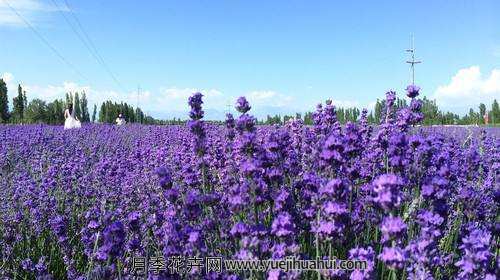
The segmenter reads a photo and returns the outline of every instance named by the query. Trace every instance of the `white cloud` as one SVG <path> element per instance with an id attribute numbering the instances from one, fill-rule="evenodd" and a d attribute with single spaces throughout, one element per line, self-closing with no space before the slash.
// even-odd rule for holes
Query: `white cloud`
<path id="1" fill-rule="evenodd" d="M 188 101 L 187 100 L 193 93 L 198 92 L 202 92 L 205 98 L 211 98 L 221 96 L 222 94 L 221 92 L 215 89 L 205 90 L 201 90 L 193 88 L 179 88 L 173 87 L 171 88 L 165 88 L 161 89 L 161 93 L 163 98 L 165 98 L 169 100 L 176 100 L 180 99 L 184 101 Z"/>
<path id="2" fill-rule="evenodd" d="M 223 113 L 227 111 L 229 104 L 234 113 L 235 96 L 227 95 L 217 89 L 212 89 L 168 87 L 164 87 L 153 91 L 141 90 L 139 98 L 139 105 L 145 112 L 157 117 L 186 117 L 189 110 L 188 99 L 194 92 L 202 92 L 204 104 L 203 106 L 208 118 L 224 118 Z M 29 100 L 37 98 L 50 102 L 56 99 L 64 99 L 67 92 L 85 92 L 89 103 L 89 110 L 96 103 L 99 107 L 102 102 L 109 100 L 116 102 L 125 102 L 133 106 L 137 104 L 137 92 L 123 92 L 99 89 L 69 81 L 58 84 L 41 85 L 31 84 L 21 84 L 26 92 Z M 251 113 L 259 117 L 269 114 L 290 114 L 314 110 L 316 105 L 298 104 L 293 97 L 271 90 L 258 90 L 244 94 L 248 99 L 252 107 Z M 11 73 L 4 73 L 0 76 L 7 81 L 10 99 L 17 91 L 17 84 L 19 83 Z M 358 101 L 340 100 L 333 99 L 333 104 L 339 107 L 352 107 L 358 105 Z"/>
<path id="3" fill-rule="evenodd" d="M 172 87 L 168 88 L 160 88 L 159 92 L 151 96 L 148 106 L 151 110 L 159 112 L 174 111 L 178 111 L 188 112 L 188 99 L 194 92 L 201 92 L 203 95 L 204 109 L 211 109 L 224 108 L 224 106 L 227 101 L 221 91 L 214 89 L 185 88 L 184 88 Z"/>
<path id="4" fill-rule="evenodd" d="M 29 100 L 37 98 L 49 102 L 53 101 L 55 99 L 64 99 L 67 92 L 85 92 L 90 105 L 96 104 L 100 104 L 104 101 L 109 100 L 117 102 L 123 101 L 135 106 L 137 99 L 137 92 L 122 93 L 110 90 L 98 90 L 86 85 L 80 85 L 74 82 L 65 81 L 64 83 L 53 85 L 43 85 L 21 84 L 22 88 L 27 92 L 27 96 Z M 7 84 L 10 99 L 17 93 L 17 86 L 20 81 L 17 81 L 11 73 L 6 72 L 0 76 Z M 149 102 L 151 95 L 149 91 L 142 91 L 139 97 L 140 101 L 144 101 Z"/>
<path id="5" fill-rule="evenodd" d="M 360 107 L 359 103 L 357 101 L 343 100 L 338 100 L 332 99 L 332 104 L 337 107 L 342 108 L 359 107 Z"/>
<path id="6" fill-rule="evenodd" d="M 260 105 L 278 107 L 283 107 L 290 106 L 294 99 L 290 96 L 270 90 L 261 90 L 259 91 L 255 91 L 249 92 L 246 96 L 252 106 L 254 105 L 258 106 Z"/>
<path id="7" fill-rule="evenodd" d="M 42 15 L 60 10 L 62 11 L 66 11 L 69 9 L 64 5 L 60 3 L 58 8 L 52 5 L 49 5 L 39 0 L 2 0 L 0 3 L 0 26 L 10 26 L 25 27 L 26 25 L 24 21 L 11 9 L 13 9 L 19 13 L 23 18 L 27 20 L 33 25 L 39 20 Z"/>
<path id="8" fill-rule="evenodd" d="M 495 98 L 500 98 L 500 69 L 493 69 L 490 74 L 485 77 L 481 75 L 480 67 L 476 66 L 472 66 L 472 67 L 461 69 L 453 76 L 450 82 L 446 85 L 439 86 L 435 92 L 434 97 L 440 105 L 450 107 L 467 107 L 474 106 L 480 103 L 490 103 Z"/>
<path id="9" fill-rule="evenodd" d="M 254 91 L 250 93 L 248 98 L 250 98 L 256 100 L 265 100 L 270 99 L 278 95 L 277 94 L 277 93 L 273 91 Z"/>
<path id="10" fill-rule="evenodd" d="M 29 99 L 38 98 L 42 99 L 46 101 L 51 101 L 57 98 L 63 98 L 67 92 L 80 92 L 85 91 L 89 104 L 89 108 L 95 104 L 99 106 L 103 102 L 109 100 L 116 102 L 125 102 L 135 107 L 137 103 L 146 112 L 166 113 L 170 111 L 181 112 L 188 112 L 188 99 L 191 94 L 198 91 L 202 92 L 204 96 L 204 108 L 223 108 L 224 104 L 223 95 L 219 90 L 213 89 L 206 90 L 190 88 L 161 88 L 153 93 L 148 90 L 142 90 L 138 96 L 137 92 L 122 92 L 111 90 L 103 90 L 95 89 L 89 86 L 80 85 L 73 82 L 64 82 L 59 85 L 38 86 L 36 85 L 24 85 Z"/>
<path id="11" fill-rule="evenodd" d="M 21 84 L 23 88 L 27 93 L 28 100 L 32 100 L 36 98 L 49 102 L 58 99 L 64 99 L 67 92 L 85 92 L 89 103 L 89 109 L 96 103 L 99 107 L 102 102 L 109 100 L 116 102 L 125 102 L 133 106 L 137 104 L 146 112 L 166 113 L 170 111 L 181 112 L 188 112 L 188 98 L 195 92 L 202 92 L 204 96 L 204 109 L 223 109 L 228 102 L 220 90 L 214 89 L 179 88 L 175 87 L 169 88 L 161 88 L 153 94 L 150 90 L 142 90 L 139 94 L 136 92 L 122 92 L 111 90 L 106 90 L 96 89 L 86 85 L 81 85 L 74 82 L 66 81 L 59 84 L 44 85 L 26 84 Z M 19 83 L 11 73 L 5 72 L 0 77 L 6 82 L 10 98 L 17 93 L 17 84 Z"/>
<path id="12" fill-rule="evenodd" d="M 0 78 L 8 85 L 11 84 L 12 81 L 14 77 L 12 76 L 14 75 L 8 72 L 6 72 L 2 74 Z"/>
<path id="13" fill-rule="evenodd" d="M 355 100 L 351 100 L 343 99 L 345 100 L 330 98 L 322 98 L 324 99 L 312 100 L 309 101 L 301 107 L 302 111 L 315 111 L 317 107 L 317 105 L 321 103 L 324 108 L 326 100 L 331 100 L 333 105 L 337 108 L 350 108 L 355 107 L 359 109 L 365 108 L 371 111 L 374 106 L 375 102 L 365 103 L 360 103 L 359 101 Z"/>
<path id="14" fill-rule="evenodd" d="M 166 88 L 168 89 L 163 89 L 162 92 L 163 97 L 169 99 L 173 100 L 182 99 L 187 99 L 192 93 L 196 91 L 195 89 L 191 89 L 185 88 L 186 89 L 170 88 Z"/>
<path id="15" fill-rule="evenodd" d="M 81 86 L 75 83 L 71 82 L 63 82 L 63 85 L 50 85 L 46 86 L 30 85 L 24 85 L 23 88 L 32 95 L 33 98 L 39 98 L 48 101 L 58 98 L 62 98 L 67 92 L 84 92 L 89 95 L 94 92 L 89 86 Z"/>
<path id="16" fill-rule="evenodd" d="M 12 73 L 8 72 L 4 72 L 0 77 L 5 83 L 6 84 L 9 95 L 9 98 L 12 93 L 17 93 L 17 85 L 15 82 L 14 76 Z"/>

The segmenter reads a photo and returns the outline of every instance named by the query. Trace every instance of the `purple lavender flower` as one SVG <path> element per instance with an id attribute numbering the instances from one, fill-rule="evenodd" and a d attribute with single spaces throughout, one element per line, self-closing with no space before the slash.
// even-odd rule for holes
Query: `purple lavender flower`
<path id="1" fill-rule="evenodd" d="M 255 130 L 256 119 L 253 117 L 247 114 L 242 114 L 238 119 L 236 125 L 237 130 L 241 133 L 245 131 L 252 132 L 256 131 Z"/>
<path id="2" fill-rule="evenodd" d="M 292 218 L 289 213 L 285 212 L 281 212 L 275 219 L 272 224 L 272 228 L 271 233 L 272 233 L 279 237 L 287 236 L 288 235 L 293 234 L 294 230 L 294 226 L 292 220 Z"/>
<path id="3" fill-rule="evenodd" d="M 390 91 L 386 92 L 386 107 L 388 108 L 392 108 L 396 99 L 396 92 L 394 91 Z"/>
<path id="4" fill-rule="evenodd" d="M 248 231 L 249 230 L 247 225 L 242 222 L 238 222 L 231 228 L 230 232 L 232 236 L 240 237 L 246 234 Z"/>
<path id="5" fill-rule="evenodd" d="M 235 134 L 234 130 L 236 126 L 236 123 L 232 114 L 228 113 L 227 115 L 226 113 L 226 118 L 225 122 L 227 130 L 227 136 L 229 140 L 233 140 L 235 136 Z"/>
<path id="6" fill-rule="evenodd" d="M 325 163 L 337 166 L 342 163 L 344 159 L 343 155 L 344 149 L 344 145 L 339 134 L 335 133 L 330 135 L 325 142 L 324 146 L 320 155 L 321 159 L 326 162 Z"/>
<path id="7" fill-rule="evenodd" d="M 127 218 L 129 223 L 129 226 L 130 230 L 135 231 L 139 231 L 140 229 L 140 221 L 141 215 L 138 211 L 134 211 L 129 214 Z"/>
<path id="8" fill-rule="evenodd" d="M 194 146 L 193 148 L 196 155 L 201 159 L 205 154 L 206 150 L 206 146 L 205 140 L 206 136 L 205 125 L 202 119 L 204 114 L 202 107 L 203 102 L 202 99 L 203 95 L 198 92 L 192 95 L 189 99 L 189 104 L 191 108 L 190 115 L 191 120 L 187 124 L 191 131 L 195 137 L 194 142 Z M 203 163 L 200 164 L 203 165 Z"/>
<path id="9" fill-rule="evenodd" d="M 125 239 L 126 235 L 125 229 L 123 225 L 120 221 L 115 221 L 106 227 L 103 233 L 103 237 L 104 241 L 102 246 L 99 249 L 97 253 L 97 258 L 104 261 L 109 258 L 115 258 L 121 256 L 123 252 Z"/>
<path id="10" fill-rule="evenodd" d="M 204 113 L 202 109 L 202 105 L 203 103 L 202 99 L 203 95 L 199 92 L 195 92 L 192 96 L 189 97 L 189 105 L 191 108 L 189 115 L 192 120 L 199 120 L 203 118 Z"/>
<path id="11" fill-rule="evenodd" d="M 382 242 L 386 242 L 390 240 L 397 239 L 401 238 L 407 228 L 406 225 L 400 217 L 396 217 L 388 216 L 390 217 L 385 217 L 382 223 L 380 228 L 383 235 L 382 236 Z"/>
<path id="12" fill-rule="evenodd" d="M 57 237 L 59 242 L 65 242 L 67 239 L 67 223 L 65 219 L 61 216 L 55 216 L 50 222 L 51 227 L 53 231 Z"/>
<path id="13" fill-rule="evenodd" d="M 480 229 L 472 229 L 469 235 L 463 238 L 462 239 L 462 244 L 459 248 L 464 252 L 462 258 L 454 264 L 461 269 L 458 275 L 460 279 L 473 279 L 483 276 L 483 278 L 488 267 L 488 264 L 492 255 L 490 251 L 491 234 L 488 231 Z"/>
<path id="14" fill-rule="evenodd" d="M 420 87 L 417 86 L 412 84 L 413 85 L 408 85 L 406 89 L 407 93 L 407 96 L 413 99 L 419 95 Z"/>
<path id="15" fill-rule="evenodd" d="M 358 280 L 373 279 L 374 263 L 375 254 L 373 249 L 370 247 L 365 248 L 357 247 L 349 250 L 349 258 L 353 260 L 359 260 L 367 262 L 367 266 L 365 270 L 353 270 L 350 275 L 349 279 L 354 280 Z"/>
<path id="16" fill-rule="evenodd" d="M 406 258 L 404 250 L 398 247 L 383 247 L 382 251 L 378 256 L 379 260 L 380 260 L 386 265 L 391 268 L 395 269 L 398 268 L 400 269 L 404 267 L 404 264 L 406 260 Z"/>
<path id="17" fill-rule="evenodd" d="M 403 181 L 399 176 L 392 174 L 383 174 L 376 178 L 372 183 L 373 187 L 373 192 L 374 196 L 372 199 L 377 205 L 386 211 L 388 211 L 400 205 L 402 201 L 402 191 Z"/>
<path id="18" fill-rule="evenodd" d="M 160 185 L 163 189 L 167 189 L 171 188 L 172 184 L 172 178 L 171 173 L 168 169 L 167 167 L 163 166 L 158 168 L 155 171 L 157 175 L 160 179 Z"/>
<path id="19" fill-rule="evenodd" d="M 236 110 L 241 113 L 244 114 L 248 112 L 251 108 L 251 107 L 249 104 L 249 103 L 245 97 L 242 96 L 238 98 L 236 102 Z"/>
<path id="20" fill-rule="evenodd" d="M 417 216 L 417 221 L 420 226 L 420 232 L 419 236 L 412 240 L 406 248 L 409 256 L 407 271 L 410 279 L 426 279 L 432 276 L 432 271 L 437 268 L 444 266 L 446 262 L 444 257 L 440 250 L 438 250 L 438 239 L 441 235 L 441 226 L 444 220 L 441 216 L 430 211 L 422 210 Z"/>
<path id="21" fill-rule="evenodd" d="M 396 92 L 392 91 L 388 91 L 386 94 L 386 99 L 385 103 L 386 107 L 385 118 L 385 122 L 389 124 L 392 119 L 392 116 L 394 104 L 396 99 Z"/>
<path id="22" fill-rule="evenodd" d="M 34 270 L 34 266 L 32 260 L 28 258 L 29 259 L 24 259 L 21 263 L 21 265 L 22 269 L 28 271 L 32 271 Z"/>
<path id="23" fill-rule="evenodd" d="M 335 107 L 331 100 L 319 106 L 314 113 L 274 126 L 258 125 L 257 119 L 249 114 L 250 106 L 244 97 L 238 100 L 239 118 L 228 115 L 225 124 L 204 121 L 203 96 L 197 92 L 189 99 L 190 119 L 186 125 L 147 126 L 131 124 L 125 129 L 104 125 L 85 124 L 79 131 L 65 131 L 58 126 L 36 125 L 0 125 L 0 261 L 0 278 L 73 279 L 95 278 L 106 279 L 131 278 L 132 257 L 162 254 L 166 258 L 177 255 L 202 257 L 209 256 L 246 259 L 281 259 L 293 256 L 304 259 L 325 258 L 332 255 L 368 261 L 367 270 L 321 272 L 324 278 L 353 279 L 402 278 L 415 279 L 494 279 L 500 266 L 499 258 L 494 259 L 500 225 L 496 220 L 500 195 L 497 178 L 500 170 L 499 134 L 496 128 L 475 128 L 414 126 L 423 120 L 423 104 L 415 92 L 407 106 L 389 91 L 384 106 L 376 109 L 382 125 L 372 127 L 367 124 L 375 119 L 364 109 L 359 120 L 340 125 L 340 121 L 357 118 L 359 112 Z M 247 279 L 249 273 L 205 273 L 198 269 L 190 274 L 178 275 L 161 274 L 150 279 Z M 308 278 L 312 274 L 276 270 L 252 276 L 280 279 Z"/>

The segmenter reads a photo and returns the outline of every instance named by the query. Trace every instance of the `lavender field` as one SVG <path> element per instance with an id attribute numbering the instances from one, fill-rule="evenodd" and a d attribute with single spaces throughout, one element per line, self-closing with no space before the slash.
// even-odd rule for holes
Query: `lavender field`
<path id="1" fill-rule="evenodd" d="M 143 276 L 149 279 L 496 279 L 500 268 L 499 249 L 500 149 L 499 128 L 437 127 L 415 127 L 422 119 L 420 100 L 410 93 L 411 106 L 395 112 L 393 91 L 386 94 L 387 106 L 383 123 L 376 127 L 367 125 L 365 110 L 359 121 L 342 126 L 336 121 L 335 108 L 329 101 L 316 109 L 313 126 L 305 126 L 298 119 L 281 126 L 257 126 L 249 102 L 240 97 L 236 103 L 237 116 L 228 115 L 224 126 L 203 122 L 202 95 L 197 93 L 189 99 L 190 119 L 185 126 L 85 125 L 80 129 L 65 130 L 61 127 L 41 125 L 19 126 L 0 126 L 0 279 L 133 279 L 132 262 L 134 256 L 195 257 L 219 256 L 225 259 L 282 259 L 292 256 L 302 259 L 331 258 L 367 260 L 367 270 L 283 271 L 278 270 L 207 273 L 202 268 L 179 274 L 170 274 L 168 270 Z"/>

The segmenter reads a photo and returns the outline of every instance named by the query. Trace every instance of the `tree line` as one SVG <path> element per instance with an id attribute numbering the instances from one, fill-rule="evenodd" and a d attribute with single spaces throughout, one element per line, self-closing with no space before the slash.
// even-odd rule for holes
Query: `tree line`
<path id="1" fill-rule="evenodd" d="M 461 116 L 457 114 L 440 110 L 435 100 L 430 100 L 423 96 L 422 101 L 422 112 L 424 115 L 423 125 L 483 125 L 487 124 L 492 125 L 500 125 L 500 112 L 499 105 L 496 98 L 488 108 L 485 104 L 481 103 L 476 111 L 471 107 L 468 114 Z M 313 112 L 308 112 L 303 115 L 298 113 L 294 115 L 273 115 L 275 116 L 268 115 L 265 119 L 260 121 L 260 124 L 282 124 L 293 118 L 298 118 L 303 120 L 306 125 L 313 125 Z M 347 108 L 337 107 L 336 112 L 337 118 L 340 123 L 344 124 L 350 121 L 353 122 L 359 119 L 361 113 L 359 109 L 355 107 Z M 369 112 L 367 119 L 370 124 L 379 124 L 384 116 L 385 106 L 385 100 L 381 100 L 377 99 L 373 110 Z M 395 108 L 400 109 L 408 106 L 406 100 L 397 98 L 395 104 Z"/>
<path id="2" fill-rule="evenodd" d="M 12 110 L 9 109 L 9 101 L 6 83 L 0 78 L 0 123 L 11 123 L 15 124 L 26 123 L 43 123 L 57 125 L 64 124 L 64 111 L 70 103 L 74 103 L 75 116 L 82 122 L 114 123 L 117 117 L 121 113 L 128 123 L 154 124 L 184 124 L 184 120 L 175 118 L 170 120 L 159 120 L 145 114 L 140 108 L 136 108 L 124 102 L 104 101 L 100 107 L 94 105 L 91 115 L 88 109 L 88 102 L 85 92 L 67 93 L 63 99 L 56 99 L 50 102 L 35 98 L 28 102 L 27 96 L 21 85 L 18 85 L 17 95 L 12 100 Z M 422 111 L 425 117 L 422 125 L 444 125 L 457 124 L 461 125 L 480 124 L 491 124 L 496 125 L 500 124 L 500 111 L 496 98 L 489 107 L 481 103 L 477 109 L 470 108 L 468 114 L 461 116 L 457 114 L 440 110 L 435 101 L 422 97 Z M 298 113 L 294 115 L 268 115 L 264 120 L 259 120 L 259 124 L 282 124 L 293 118 L 301 118 L 307 126 L 313 124 L 313 112 L 308 112 L 303 115 Z M 355 121 L 359 119 L 361 113 L 359 109 L 355 107 L 345 108 L 337 106 L 336 111 L 338 121 L 343 124 L 349 121 Z M 379 124 L 382 120 L 385 108 L 385 100 L 377 100 L 373 109 L 367 116 L 369 124 Z M 394 106 L 398 109 L 408 106 L 406 100 L 397 98 Z"/>
<path id="3" fill-rule="evenodd" d="M 167 121 L 158 120 L 145 114 L 140 108 L 135 108 L 123 102 L 119 103 L 110 101 L 103 102 L 98 112 L 97 105 L 93 105 L 92 115 L 88 109 L 88 100 L 85 92 L 66 93 L 65 98 L 60 99 L 56 99 L 51 102 L 47 102 L 43 100 L 36 98 L 28 102 L 26 91 L 19 84 L 17 95 L 12 100 L 12 111 L 9 107 L 8 89 L 5 82 L 0 78 L 0 123 L 25 124 L 31 124 L 42 123 L 54 125 L 61 125 L 65 122 L 64 113 L 65 109 L 71 104 L 74 109 L 74 115 L 82 122 L 114 123 L 120 113 L 124 116 L 125 120 L 130 123 L 153 124 L 165 124 Z"/>

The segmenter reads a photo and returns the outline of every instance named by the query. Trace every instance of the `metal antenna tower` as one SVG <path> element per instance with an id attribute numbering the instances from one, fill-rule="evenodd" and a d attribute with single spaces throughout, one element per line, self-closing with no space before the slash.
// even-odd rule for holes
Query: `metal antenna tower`
<path id="1" fill-rule="evenodd" d="M 232 106 L 230 102 L 229 101 L 226 105 L 227 108 L 226 113 L 231 113 L 231 110 Z"/>
<path id="2" fill-rule="evenodd" d="M 411 55 L 411 60 L 405 62 L 411 65 L 410 68 L 411 73 L 412 77 L 412 83 L 414 86 L 415 80 L 415 64 L 418 64 L 422 62 L 423 61 L 417 61 L 416 62 L 415 57 L 414 38 L 412 34 L 411 39 L 411 45 L 410 49 L 407 49 L 406 52 L 409 52 Z"/>

